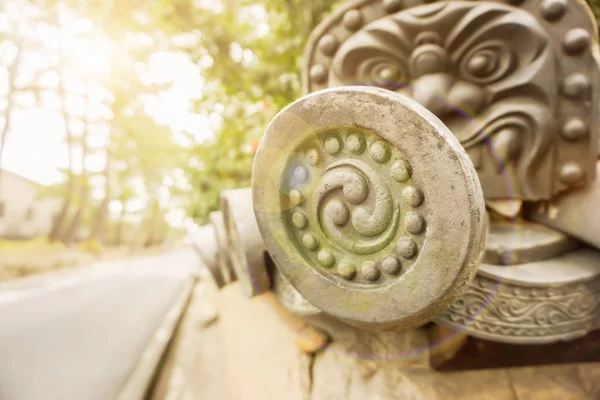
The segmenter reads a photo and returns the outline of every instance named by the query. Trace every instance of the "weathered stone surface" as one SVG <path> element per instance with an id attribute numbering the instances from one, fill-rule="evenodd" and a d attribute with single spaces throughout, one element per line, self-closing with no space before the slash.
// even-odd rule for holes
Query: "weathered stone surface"
<path id="1" fill-rule="evenodd" d="M 475 272 L 484 248 L 486 219 L 482 193 L 472 163 L 454 136 L 428 111 L 409 98 L 377 88 L 351 87 L 332 89 L 308 95 L 285 109 L 272 121 L 263 138 L 256 156 L 253 173 L 254 208 L 260 230 L 270 254 L 285 277 L 308 301 L 329 314 L 354 324 L 407 327 L 423 323 L 456 299 Z"/>
<path id="2" fill-rule="evenodd" d="M 573 238 L 565 234 L 535 223 L 526 221 L 506 222 L 495 220 L 490 223 L 486 247 L 485 263 L 499 265 L 515 265 L 547 259 L 561 255 L 578 247 L 578 242 Z"/>
<path id="3" fill-rule="evenodd" d="M 226 370 L 226 380 L 230 399 L 279 399 L 302 400 L 308 399 L 311 383 L 311 369 L 312 356 L 302 351 L 295 343 L 297 339 L 297 329 L 288 325 L 273 308 L 274 302 L 268 300 L 269 292 L 249 300 L 243 294 L 237 284 L 226 286 L 218 295 L 218 307 L 220 315 L 219 326 L 221 330 L 221 339 L 224 346 L 224 362 Z"/>
<path id="4" fill-rule="evenodd" d="M 523 201 L 518 199 L 498 200 L 490 199 L 486 199 L 486 204 L 487 208 L 503 217 L 511 219 L 517 217 L 521 214 Z"/>
<path id="5" fill-rule="evenodd" d="M 273 310 L 272 304 L 260 296 L 249 301 L 232 285 L 219 292 L 220 327 L 225 348 L 226 379 L 232 399 L 364 400 L 368 399 L 471 400 L 506 400 L 553 399 L 586 400 L 599 398 L 600 363 L 593 363 L 525 368 L 498 369 L 445 373 L 432 371 L 427 366 L 428 343 L 426 330 L 422 329 L 399 331 L 366 332 L 331 319 L 321 325 L 332 334 L 334 340 L 329 346 L 312 356 L 305 354 L 295 346 L 296 331 L 283 321 L 281 315 Z"/>
<path id="6" fill-rule="evenodd" d="M 217 260 L 222 277 L 225 285 L 226 284 L 233 282 L 237 279 L 231 262 L 230 251 L 228 248 L 227 234 L 225 228 L 225 224 L 222 212 L 218 211 L 209 213 L 209 219 L 215 233 L 217 242 Z"/>
<path id="7" fill-rule="evenodd" d="M 226 372 L 224 364 L 224 345 L 216 311 L 217 290 L 207 281 L 199 281 L 195 289 L 194 293 L 186 312 L 172 339 L 156 379 L 151 395 L 146 398 L 150 400 L 162 400 L 179 399 L 183 400 L 202 399 L 213 399 L 224 400 L 229 399 L 229 390 L 226 380 Z"/>
<path id="8" fill-rule="evenodd" d="M 526 216 L 531 219 L 549 227 L 565 232 L 600 249 L 600 180 L 597 180 L 590 185 L 584 188 L 574 191 L 569 192 L 561 196 L 557 197 L 546 203 L 534 204 L 527 208 L 526 212 Z M 600 162 L 597 162 L 597 169 L 600 173 Z"/>
<path id="9" fill-rule="evenodd" d="M 236 275 L 242 284 L 242 287 L 250 298 L 269 290 L 271 285 L 265 262 L 265 245 L 258 229 L 252 206 L 252 191 L 250 187 L 245 189 L 229 190 L 221 192 L 221 208 L 225 225 L 231 262 Z"/>
<path id="10" fill-rule="evenodd" d="M 288 310 L 296 314 L 304 316 L 314 316 L 320 314 L 322 311 L 309 302 L 291 285 L 273 263 L 269 256 L 267 260 L 267 265 L 271 274 L 272 286 L 271 290 L 279 302 Z"/>
<path id="11" fill-rule="evenodd" d="M 600 328 L 600 251 L 585 248 L 573 251 L 562 256 L 542 261 L 506 267 L 483 264 L 468 290 L 459 300 L 437 318 L 436 322 L 456 330 L 462 330 L 476 337 L 502 342 L 531 344 L 548 343 L 580 337 L 595 329 Z"/>
<path id="12" fill-rule="evenodd" d="M 556 193 L 591 182 L 595 175 L 596 145 L 600 128 L 598 121 L 600 90 L 599 49 L 596 22 L 584 1 L 421 1 L 355 0 L 337 10 L 314 31 L 305 53 L 304 79 L 306 92 L 342 85 L 365 85 L 382 87 L 411 96 L 439 117 L 458 138 L 473 160 L 487 199 L 513 198 L 531 200 L 549 199 Z"/>
<path id="13" fill-rule="evenodd" d="M 428 331 L 429 337 L 429 354 L 430 352 L 429 362 L 431 367 L 436 369 L 445 364 L 449 361 L 454 359 L 456 356 L 467 343 L 469 338 L 467 334 L 462 331 L 458 332 L 437 324 L 430 324 Z"/>
<path id="14" fill-rule="evenodd" d="M 216 286 L 221 289 L 225 284 L 218 258 L 218 247 L 216 233 L 212 225 L 206 225 L 198 228 L 192 235 L 193 245 L 207 269 Z"/>

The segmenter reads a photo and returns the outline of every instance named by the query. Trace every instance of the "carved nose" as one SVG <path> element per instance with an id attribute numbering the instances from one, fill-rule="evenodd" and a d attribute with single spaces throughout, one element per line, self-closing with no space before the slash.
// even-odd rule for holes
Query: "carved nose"
<path id="1" fill-rule="evenodd" d="M 414 81 L 413 86 L 412 98 L 439 117 L 442 118 L 452 111 L 448 101 L 448 97 L 451 88 L 454 82 L 454 78 L 451 74 L 443 73 L 424 75 Z"/>

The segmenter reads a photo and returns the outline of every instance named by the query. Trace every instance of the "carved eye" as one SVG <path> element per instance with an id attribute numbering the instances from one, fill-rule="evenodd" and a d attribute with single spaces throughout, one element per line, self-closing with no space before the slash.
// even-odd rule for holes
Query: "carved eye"
<path id="1" fill-rule="evenodd" d="M 497 54 L 491 51 L 487 50 L 482 50 L 469 59 L 467 67 L 470 73 L 474 75 L 479 77 L 483 77 L 491 75 L 495 71 L 498 66 L 498 59 Z"/>
<path id="2" fill-rule="evenodd" d="M 469 80 L 479 84 L 489 84 L 505 77 L 511 70 L 514 64 L 513 59 L 513 55 L 506 43 L 502 42 L 484 42 L 468 53 L 463 59 L 459 68 L 461 75 Z"/>
<path id="3" fill-rule="evenodd" d="M 381 57 L 375 57 L 364 61 L 358 68 L 358 75 L 363 82 L 360 83 L 374 84 L 378 86 L 383 86 L 387 87 L 392 86 L 397 87 L 406 83 L 406 74 L 404 66 L 397 61 L 391 58 Z"/>

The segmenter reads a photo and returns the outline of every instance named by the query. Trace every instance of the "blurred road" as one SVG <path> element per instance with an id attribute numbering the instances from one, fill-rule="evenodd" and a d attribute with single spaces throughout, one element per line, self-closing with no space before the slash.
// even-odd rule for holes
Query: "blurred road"
<path id="1" fill-rule="evenodd" d="M 182 249 L 164 254 L 136 259 L 105 262 L 69 273 L 48 277 L 36 278 L 0 285 L 0 400 L 106 400 L 115 399 L 168 310 L 182 290 L 190 274 L 198 270 L 199 261 L 192 249 Z"/>

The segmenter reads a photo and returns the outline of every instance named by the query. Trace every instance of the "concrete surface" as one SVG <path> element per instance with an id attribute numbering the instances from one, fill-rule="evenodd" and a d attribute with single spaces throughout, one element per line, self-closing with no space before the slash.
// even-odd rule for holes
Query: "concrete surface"
<path id="1" fill-rule="evenodd" d="M 150 400 L 181 400 L 212 399 L 225 400 L 231 398 L 225 379 L 225 368 L 223 335 L 220 325 L 219 315 L 217 307 L 217 290 L 210 277 L 206 275 L 196 286 L 191 300 L 185 315 L 175 334 L 171 345 L 151 396 Z"/>
<path id="2" fill-rule="evenodd" d="M 185 249 L 149 257 L 100 263 L 91 268 L 78 270 L 71 274 L 59 274 L 0 285 L 0 400 L 103 400 L 116 398 L 126 382 L 164 317 L 183 289 L 191 274 L 197 271 L 199 262 L 193 250 Z"/>

